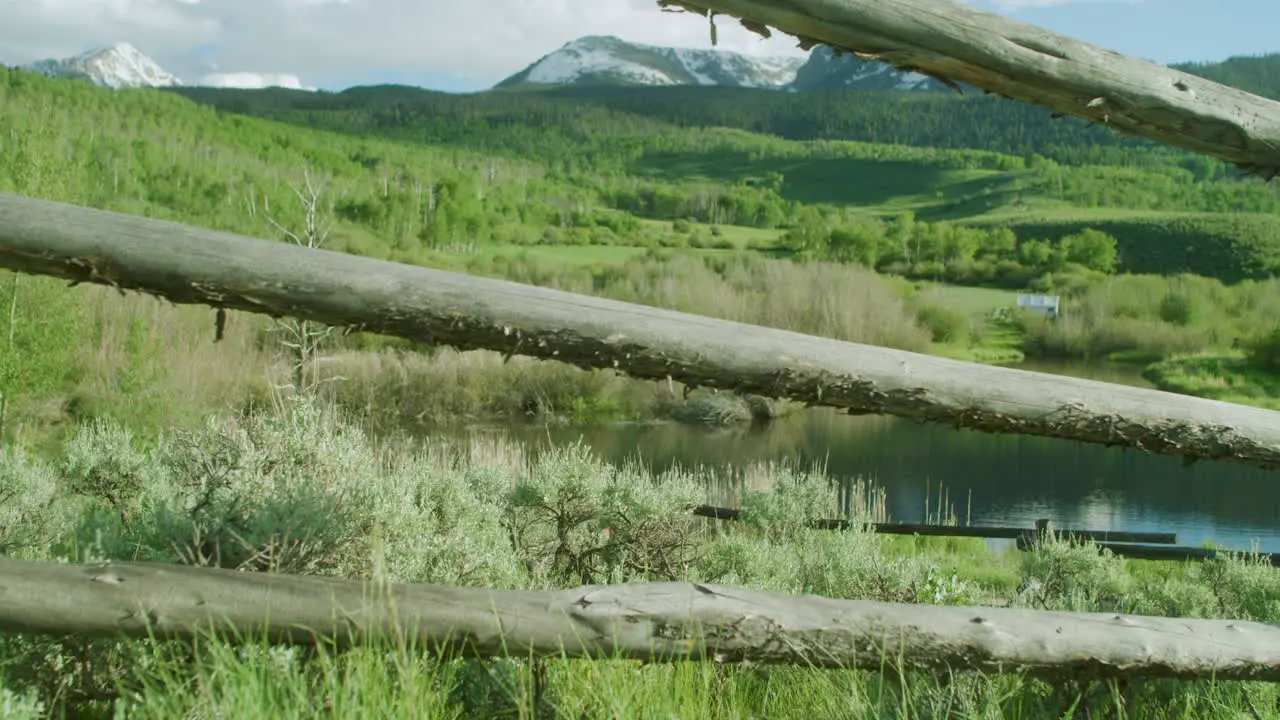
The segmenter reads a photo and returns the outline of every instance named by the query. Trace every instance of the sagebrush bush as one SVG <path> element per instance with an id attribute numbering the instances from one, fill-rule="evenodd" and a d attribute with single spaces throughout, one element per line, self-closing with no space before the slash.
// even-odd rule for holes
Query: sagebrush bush
<path id="1" fill-rule="evenodd" d="M 57 473 L 46 464 L 35 460 L 20 450 L 6 447 L 0 450 L 0 554 L 23 558 L 42 559 L 47 558 L 49 545 L 65 532 L 65 512 L 61 505 Z"/>
<path id="2" fill-rule="evenodd" d="M 697 542 L 696 523 L 690 511 L 705 494 L 686 474 L 671 473 L 654 480 L 636 466 L 612 468 L 594 459 L 583 444 L 557 448 L 541 457 L 510 492 L 504 523 L 509 530 L 514 551 L 525 566 L 534 585 L 543 587 L 650 580 L 684 579 Z"/>
<path id="3" fill-rule="evenodd" d="M 1033 607 L 1057 610 L 1116 610 L 1132 585 L 1132 578 L 1126 571 L 1125 560 L 1107 551 L 1100 552 L 1093 544 L 1073 544 L 1049 540 L 1039 540 L 1029 551 L 1019 555 L 1023 581 L 1017 600 Z"/>
<path id="4" fill-rule="evenodd" d="M 1250 555 L 1218 557 L 1194 567 L 1192 575 L 1205 587 L 1211 589 L 1217 602 L 1212 614 L 1222 617 L 1240 618 L 1270 623 L 1280 622 L 1280 574 L 1267 558 Z"/>
<path id="5" fill-rule="evenodd" d="M 751 534 L 732 532 L 710 541 L 699 567 L 701 576 L 710 581 L 832 597 L 900 602 L 963 602 L 974 597 L 968 587 L 957 578 L 947 578 L 923 556 L 891 556 L 883 551 L 881 538 L 865 530 L 858 524 L 872 519 L 864 512 L 875 508 L 855 508 L 849 529 L 838 531 L 814 529 L 814 521 L 833 517 L 837 492 L 827 477 L 815 472 L 803 473 L 785 465 L 774 468 L 777 478 L 771 488 L 746 492 L 742 499 L 741 523 Z"/>
<path id="6" fill-rule="evenodd" d="M 483 438 L 467 441 L 397 438 L 375 442 L 319 402 L 294 396 L 273 411 L 211 420 L 200 430 L 169 433 L 146 446 L 112 421 L 86 423 L 50 464 L 35 463 L 16 447 L 0 455 L 0 539 L 33 559 L 152 560 L 396 581 L 503 587 L 559 588 L 586 583 L 668 580 L 708 582 L 842 598 L 944 604 L 998 601 L 1047 608 L 1280 619 L 1280 572 L 1251 558 L 1226 558 L 1158 574 L 1134 572 L 1128 563 L 1088 547 L 1045 542 L 1019 558 L 1024 587 L 1016 597 L 955 570 L 958 557 L 933 544 L 866 533 L 856 521 L 880 518 L 875 504 L 854 503 L 854 526 L 841 532 L 815 529 L 812 522 L 836 515 L 836 489 L 825 474 L 784 465 L 756 467 L 741 494 L 742 522 L 722 523 L 693 517 L 689 510 L 708 496 L 707 477 L 676 470 L 653 476 L 638 465 L 612 466 L 578 443 L 528 455 L 519 445 Z M 543 709 L 563 714 L 633 706 L 625 697 L 648 697 L 634 714 L 671 704 L 667 669 L 626 670 L 626 663 L 428 660 L 402 647 L 300 653 L 259 643 L 160 643 L 0 635 L 0 706 L 18 717 L 33 717 L 37 700 L 55 714 L 117 711 L 141 717 L 199 714 L 253 715 L 323 704 L 328 715 L 369 713 L 396 716 L 486 716 Z M 699 683 L 738 684 L 752 699 L 725 700 L 713 714 L 727 716 L 778 691 L 777 704 L 859 702 L 868 707 L 972 707 L 995 712 L 994 685 L 1007 684 L 1001 695 L 1060 714 L 1078 695 L 1050 693 L 1015 677 L 944 683 L 920 674 L 898 689 L 882 688 L 877 673 L 807 675 L 802 668 L 777 669 L 765 689 L 752 669 L 690 666 L 689 694 L 677 706 L 706 713 L 715 694 Z M 1199 700 L 1211 685 L 1142 685 L 1128 692 L 1160 707 L 1210 707 Z M 585 677 L 620 683 L 616 693 L 585 692 Z"/>
<path id="7" fill-rule="evenodd" d="M 791 465 L 775 465 L 773 486 L 765 490 L 748 492 L 741 498 L 741 522 L 747 527 L 753 528 L 772 543 L 782 544 L 795 540 L 808 533 L 813 522 L 833 515 L 836 489 L 827 477 L 811 472 L 803 472 Z"/>
<path id="8" fill-rule="evenodd" d="M 124 504 L 132 501 L 155 481 L 151 459 L 131 432 L 117 423 L 98 418 L 80 426 L 76 434 L 64 445 L 58 467 L 58 472 L 67 490 L 123 509 Z"/>

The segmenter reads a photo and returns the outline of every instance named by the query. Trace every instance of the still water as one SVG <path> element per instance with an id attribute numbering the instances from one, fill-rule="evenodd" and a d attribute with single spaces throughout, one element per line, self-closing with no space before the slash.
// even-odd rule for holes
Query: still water
<path id="1" fill-rule="evenodd" d="M 675 424 L 619 425 L 579 428 L 517 426 L 501 431 L 534 446 L 582 440 L 604 459 L 615 462 L 637 459 L 655 471 L 675 466 L 727 472 L 757 461 L 794 461 L 806 467 L 819 462 L 834 479 L 870 478 L 886 490 L 889 514 L 893 521 L 926 522 L 926 497 L 930 515 L 936 514 L 940 483 L 960 521 L 978 525 L 1032 526 L 1037 518 L 1050 518 L 1057 526 L 1082 529 L 1177 532 L 1179 545 L 1197 546 L 1209 539 L 1228 548 L 1280 552 L 1280 473 L 1206 460 L 1184 468 L 1181 459 L 1048 438 L 989 434 L 881 416 L 850 417 L 822 408 L 795 414 L 766 427 L 708 431 Z M 1149 387 L 1137 371 L 1114 366 L 1068 366 L 1038 363 L 1021 368 Z"/>

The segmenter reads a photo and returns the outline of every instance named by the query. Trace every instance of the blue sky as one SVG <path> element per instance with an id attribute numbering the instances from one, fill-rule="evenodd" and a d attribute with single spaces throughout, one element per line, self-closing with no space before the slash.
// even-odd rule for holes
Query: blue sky
<path id="1" fill-rule="evenodd" d="M 1185 61 L 1217 61 L 1233 56 L 1280 52 L 1280 0 L 1146 0 L 1138 2 L 1081 1 L 1049 6 L 999 10 L 990 3 L 972 3 L 983 8 L 1069 36 L 1128 54 L 1166 64 Z"/>
<path id="2" fill-rule="evenodd" d="M 1073 0 L 1041 6 L 1033 4 L 1015 7 L 1016 2 L 1000 3 L 987 0 L 972 0 L 968 4 L 1084 41 L 1164 64 L 1188 61 L 1220 61 L 1232 56 L 1280 52 L 1280 0 Z M 388 81 L 420 85 L 448 91 L 470 91 L 484 87 L 475 78 L 435 72 L 406 73 L 387 71 Z M 626 32 L 616 33 L 625 38 Z"/>
<path id="3" fill-rule="evenodd" d="M 682 47 L 710 47 L 705 18 L 660 12 L 653 0 L 0 0 L 0 62 L 18 64 L 49 57 L 64 57 L 120 41 L 130 42 L 188 83 L 219 77 L 251 82 L 255 78 L 332 89 L 370 83 L 403 83 L 450 91 L 480 91 L 575 38 L 591 34 L 612 34 L 633 42 Z M 1132 55 L 1165 63 L 1187 60 L 1221 60 L 1230 56 L 1280 52 L 1280 0 L 965 0 L 972 5 Z M 766 42 L 741 29 L 731 18 L 718 19 L 720 48 L 756 54 L 796 54 L 793 39 L 781 37 Z"/>

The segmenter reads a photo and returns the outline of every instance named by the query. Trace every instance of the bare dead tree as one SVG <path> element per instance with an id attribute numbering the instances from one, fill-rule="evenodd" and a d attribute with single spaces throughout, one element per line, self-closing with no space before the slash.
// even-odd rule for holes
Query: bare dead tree
<path id="1" fill-rule="evenodd" d="M 333 333 L 334 327 L 303 319 L 273 317 L 274 330 L 282 335 L 281 343 L 288 351 L 292 365 L 292 386 L 295 392 L 304 393 L 314 390 L 322 381 L 319 375 L 318 349 Z M 333 227 L 321 223 L 321 204 L 324 188 L 313 182 L 309 172 L 304 171 L 304 187 L 292 187 L 304 210 L 304 224 L 301 235 L 290 230 L 268 215 L 268 222 L 296 245 L 315 249 L 322 248 Z"/>

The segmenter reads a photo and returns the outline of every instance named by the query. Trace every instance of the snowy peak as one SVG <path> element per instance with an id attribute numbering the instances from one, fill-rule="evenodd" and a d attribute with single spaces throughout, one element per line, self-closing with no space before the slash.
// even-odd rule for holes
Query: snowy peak
<path id="1" fill-rule="evenodd" d="M 791 88 L 798 91 L 843 89 L 862 90 L 944 90 L 945 86 L 932 78 L 918 73 L 899 70 L 888 64 L 875 60 L 863 60 L 849 54 L 837 55 L 829 46 L 819 45 L 811 52 L 808 60 L 798 71 Z"/>
<path id="2" fill-rule="evenodd" d="M 84 80 L 98 85 L 116 89 L 127 88 L 181 86 L 182 82 L 132 45 L 125 42 L 119 42 L 108 47 L 87 52 L 70 58 L 43 60 L 27 65 L 26 69 L 46 75 Z"/>
<path id="3" fill-rule="evenodd" d="M 804 59 L 788 57 L 758 58 L 728 51 L 682 48 L 665 48 L 627 42 L 612 36 L 587 36 L 571 42 L 540 59 L 522 71 L 504 80 L 496 86 L 597 84 L 641 86 L 667 86 L 678 85 L 783 88 L 792 82 Z"/>
<path id="4" fill-rule="evenodd" d="M 812 51 L 807 59 L 794 57 L 756 57 L 728 51 L 650 46 L 625 41 L 613 36 L 587 36 L 568 43 L 500 83 L 496 87 L 580 85 L 645 86 L 719 86 L 761 88 L 794 91 L 844 89 L 851 90 L 945 90 L 938 81 L 918 73 L 902 71 L 876 60 L 863 60 L 847 54 L 837 55 L 829 46 L 821 45 Z"/>

